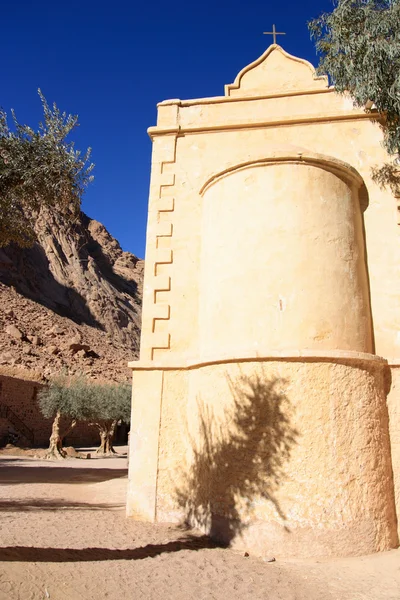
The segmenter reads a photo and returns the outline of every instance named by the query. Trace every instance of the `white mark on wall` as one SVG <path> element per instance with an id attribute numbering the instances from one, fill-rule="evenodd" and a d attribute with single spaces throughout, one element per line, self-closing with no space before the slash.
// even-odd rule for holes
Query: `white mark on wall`
<path id="1" fill-rule="evenodd" d="M 364 162 L 365 162 L 366 156 L 365 152 L 361 150 L 357 153 L 358 161 L 360 166 L 363 166 Z"/>

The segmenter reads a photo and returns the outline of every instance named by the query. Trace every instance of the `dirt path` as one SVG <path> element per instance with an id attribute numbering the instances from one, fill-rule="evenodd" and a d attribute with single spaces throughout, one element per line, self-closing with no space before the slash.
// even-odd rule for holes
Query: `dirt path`
<path id="1" fill-rule="evenodd" d="M 150 525 L 126 520 L 124 510 L 127 475 L 125 458 L 120 458 L 50 462 L 3 455 L 0 459 L 0 600 L 132 600 L 186 599 L 207 600 L 400 600 L 400 551 L 394 551 L 367 557 L 324 561 L 279 561 L 271 563 L 214 547 L 203 537 L 172 526 Z"/>

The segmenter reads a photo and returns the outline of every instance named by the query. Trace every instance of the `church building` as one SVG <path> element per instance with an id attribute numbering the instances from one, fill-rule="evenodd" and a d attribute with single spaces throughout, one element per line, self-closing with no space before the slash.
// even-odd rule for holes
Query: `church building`
<path id="1" fill-rule="evenodd" d="M 145 270 L 143 316 L 140 360 L 129 364 L 133 371 L 133 391 L 127 508 L 129 518 L 155 522 L 188 522 L 220 542 L 258 554 L 291 557 L 360 555 L 398 546 L 397 518 L 400 514 L 400 251 L 398 199 L 372 181 L 372 169 L 390 159 L 382 146 L 381 115 L 355 107 L 349 97 L 337 94 L 307 61 L 290 55 L 274 42 L 255 62 L 243 68 L 232 84 L 226 85 L 224 96 L 191 100 L 169 100 L 159 103 L 157 125 L 148 129 L 153 145 Z"/>

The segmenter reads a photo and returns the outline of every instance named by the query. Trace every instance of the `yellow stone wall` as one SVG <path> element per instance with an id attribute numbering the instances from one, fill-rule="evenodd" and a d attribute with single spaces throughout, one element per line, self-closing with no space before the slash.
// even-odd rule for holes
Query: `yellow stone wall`
<path id="1" fill-rule="evenodd" d="M 186 101 L 172 100 L 159 104 L 157 126 L 149 129 L 153 142 L 140 362 L 133 362 L 133 403 L 127 513 L 134 518 L 164 521 L 186 518 L 233 545 L 244 544 L 261 554 L 273 543 L 275 555 L 346 555 L 386 549 L 397 545 L 393 476 L 399 490 L 400 450 L 396 437 L 399 396 L 387 366 L 399 363 L 400 326 L 398 312 L 400 262 L 396 199 L 372 183 L 371 168 L 387 159 L 377 118 L 353 107 L 348 98 L 337 95 L 324 78 L 316 77 L 312 66 L 273 45 L 259 59 L 241 71 L 233 84 L 226 86 L 224 97 Z M 283 438 L 284 463 L 268 471 L 249 467 L 248 452 L 236 453 L 233 471 L 218 461 L 225 442 L 217 436 L 231 436 L 240 445 L 251 428 L 231 386 L 254 385 L 254 377 L 269 411 L 275 400 L 283 406 L 279 422 L 295 439 Z M 213 426 L 207 477 L 201 490 L 192 485 L 197 501 L 184 505 L 185 488 L 207 449 L 209 421 Z M 258 414 L 260 429 L 273 434 L 275 424 L 272 412 L 270 422 Z M 389 388 L 390 434 L 395 441 L 390 454 L 386 395 Z M 241 388 L 242 408 L 258 408 Z M 234 411 L 247 425 L 235 421 Z"/>
<path id="2" fill-rule="evenodd" d="M 220 176 L 208 186 L 202 196 L 203 200 L 201 240 L 208 240 L 202 247 L 200 277 L 199 331 L 200 356 L 203 361 L 218 356 L 228 356 L 234 347 L 236 353 L 267 356 L 271 350 L 308 349 L 339 349 L 372 352 L 372 334 L 360 204 L 357 189 L 361 182 L 344 168 L 335 172 L 338 162 L 327 166 L 316 157 L 288 158 L 279 155 L 264 162 L 250 163 Z"/>
<path id="3" fill-rule="evenodd" d="M 385 367 L 381 361 L 359 357 L 351 359 L 293 359 L 211 365 L 192 369 L 187 373 L 167 370 L 164 375 L 158 473 L 157 518 L 162 521 L 178 521 L 185 518 L 223 541 L 261 554 L 267 550 L 275 556 L 298 556 L 360 554 L 391 548 L 398 540 L 392 524 L 395 518 L 392 491 L 391 463 L 383 380 Z"/>

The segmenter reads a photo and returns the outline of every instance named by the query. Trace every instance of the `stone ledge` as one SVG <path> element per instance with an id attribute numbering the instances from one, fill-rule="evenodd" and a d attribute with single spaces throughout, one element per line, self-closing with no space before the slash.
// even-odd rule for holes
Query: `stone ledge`
<path id="1" fill-rule="evenodd" d="M 313 115 L 299 115 L 259 121 L 233 122 L 228 124 L 210 125 L 190 126 L 186 127 L 180 126 L 175 126 L 171 127 L 167 126 L 157 126 L 149 127 L 147 131 L 148 135 L 152 139 L 158 136 L 166 135 L 170 134 L 179 135 L 194 133 L 209 133 L 223 131 L 235 131 L 243 129 L 254 129 L 290 125 L 314 123 L 322 123 L 338 121 L 353 121 L 361 119 L 379 121 L 380 119 L 379 115 L 372 113 L 341 112 L 339 113 L 324 113 Z"/>
<path id="2" fill-rule="evenodd" d="M 399 368 L 400 366 L 400 358 L 388 358 L 387 361 L 389 367 L 394 368 Z"/>
<path id="3" fill-rule="evenodd" d="M 253 97 L 251 96 L 236 97 L 226 96 L 217 96 L 185 100 L 177 99 L 168 99 L 157 103 L 157 107 L 163 106 L 176 105 L 180 107 L 185 107 L 201 105 L 219 104 L 224 103 L 244 102 L 273 99 L 277 98 L 288 97 L 311 95 L 329 93 L 335 93 L 335 88 L 332 86 L 321 89 L 303 89 L 288 91 L 279 91 Z"/>
<path id="4" fill-rule="evenodd" d="M 231 357 L 222 356 L 218 357 L 207 357 L 200 361 L 192 359 L 187 360 L 182 363 L 176 363 L 172 361 L 134 361 L 128 362 L 128 367 L 137 371 L 141 370 L 145 371 L 150 370 L 187 370 L 200 368 L 216 364 L 228 364 L 228 363 L 285 361 L 290 362 L 317 362 L 321 361 L 326 362 L 344 361 L 359 362 L 372 362 L 387 365 L 388 361 L 384 358 L 374 354 L 352 351 L 337 350 L 331 351 L 301 350 L 289 350 L 287 351 L 272 351 L 267 355 L 260 356 L 246 355 Z"/>

